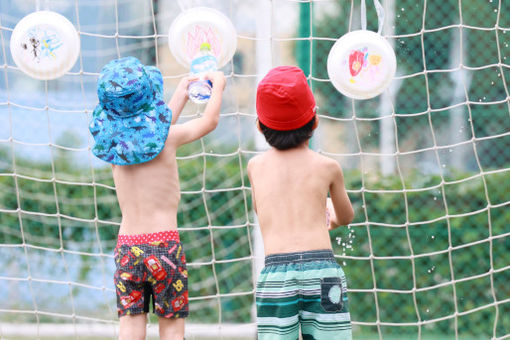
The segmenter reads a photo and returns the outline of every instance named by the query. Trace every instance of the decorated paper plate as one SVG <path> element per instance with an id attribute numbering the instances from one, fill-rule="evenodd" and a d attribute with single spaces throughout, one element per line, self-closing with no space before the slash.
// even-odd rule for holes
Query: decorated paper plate
<path id="1" fill-rule="evenodd" d="M 47 11 L 39 11 L 30 14 L 21 19 L 15 27 L 12 33 L 10 43 L 10 48 L 12 57 L 16 65 L 25 73 L 34 78 L 46 80 L 58 78 L 63 75 L 72 68 L 76 61 L 80 50 L 80 43 L 79 36 L 75 28 L 70 21 L 63 16 L 55 12 Z"/>
<path id="2" fill-rule="evenodd" d="M 219 68 L 225 65 L 234 55 L 237 45 L 237 33 L 232 23 L 227 16 L 216 10 L 205 7 L 195 7 L 181 13 L 172 23 L 169 30 L 169 46 L 170 50 L 178 62 L 185 67 L 189 68 L 191 61 L 199 50 L 202 43 L 206 42 L 210 44 L 212 52 L 216 56 Z"/>
<path id="3" fill-rule="evenodd" d="M 395 54 L 390 44 L 380 35 L 374 32 L 365 30 L 351 31 L 338 39 L 331 49 L 327 61 L 327 68 L 329 77 L 336 89 L 346 96 L 356 99 L 368 99 L 376 96 L 382 93 L 388 86 L 394 77 L 396 70 L 396 59 Z"/>

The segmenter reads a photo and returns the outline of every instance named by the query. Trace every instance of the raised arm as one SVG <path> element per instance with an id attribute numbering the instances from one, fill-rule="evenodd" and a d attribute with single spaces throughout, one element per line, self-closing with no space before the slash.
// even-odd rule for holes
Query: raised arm
<path id="1" fill-rule="evenodd" d="M 168 104 L 169 107 L 172 111 L 172 118 L 171 125 L 175 124 L 179 117 L 188 99 L 187 89 L 190 82 L 199 79 L 195 76 L 191 77 L 183 77 L 180 81 L 173 95 Z"/>
<path id="2" fill-rule="evenodd" d="M 331 166 L 332 176 L 332 181 L 330 185 L 330 197 L 327 201 L 327 206 L 330 216 L 330 230 L 340 226 L 349 224 L 354 219 L 354 211 L 353 209 L 345 188 L 343 173 L 339 164 L 334 161 Z"/>
<path id="3" fill-rule="evenodd" d="M 177 146 L 189 143 L 206 135 L 215 129 L 218 124 L 223 92 L 226 82 L 223 72 L 217 71 L 215 72 L 211 72 L 206 75 L 206 79 L 210 80 L 213 84 L 212 90 L 212 94 L 202 116 L 191 120 L 182 124 L 177 124 L 172 127 L 169 136 L 175 142 Z"/>

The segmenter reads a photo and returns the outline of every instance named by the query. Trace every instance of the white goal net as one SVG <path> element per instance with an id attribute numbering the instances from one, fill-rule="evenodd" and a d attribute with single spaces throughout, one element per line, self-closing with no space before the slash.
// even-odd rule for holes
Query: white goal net
<path id="1" fill-rule="evenodd" d="M 503 0 L 382 0 L 387 15 L 382 32 L 394 48 L 397 56 L 397 76 L 387 91 L 375 98 L 363 101 L 348 99 L 334 89 L 325 70 L 328 51 L 339 36 L 360 28 L 360 0 L 205 0 L 183 1 L 155 0 L 60 0 L 30 1 L 0 0 L 0 303 L 0 338 L 83 338 L 88 337 L 115 338 L 117 326 L 113 252 L 121 216 L 109 165 L 92 156 L 88 123 L 97 101 L 96 82 L 102 66 L 116 57 L 135 56 L 145 64 L 159 66 L 165 79 L 165 98 L 169 100 L 180 78 L 189 72 L 175 61 L 168 48 L 168 27 L 185 6 L 205 6 L 219 10 L 229 17 L 237 30 L 237 50 L 233 60 L 223 68 L 228 80 L 218 128 L 206 137 L 182 148 L 178 153 L 182 197 L 178 215 L 179 228 L 186 251 L 189 274 L 190 316 L 187 320 L 187 338 L 225 337 L 234 339 L 255 338 L 254 282 L 264 258 L 246 172 L 248 159 L 267 147 L 256 130 L 255 94 L 257 82 L 275 65 L 299 65 L 308 77 L 319 106 L 320 124 L 311 142 L 311 148 L 340 162 L 356 215 L 351 225 L 330 232 L 334 253 L 346 272 L 355 339 L 510 339 L 510 228 L 510 2 Z M 77 29 L 82 44 L 78 61 L 68 73 L 56 80 L 45 81 L 28 78 L 14 63 L 8 46 L 15 23 L 37 9 L 50 9 L 67 17 Z M 372 2 L 368 1 L 368 29 L 377 30 L 377 18 Z M 181 118 L 182 122 L 199 114 L 201 107 L 188 103 Z M 157 334 L 157 324 L 151 316 L 150 334 Z"/>

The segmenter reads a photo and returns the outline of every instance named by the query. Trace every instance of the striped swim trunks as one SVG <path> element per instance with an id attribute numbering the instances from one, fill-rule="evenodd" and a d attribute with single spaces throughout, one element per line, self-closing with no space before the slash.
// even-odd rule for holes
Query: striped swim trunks
<path id="1" fill-rule="evenodd" d="M 325 339 L 329 340 L 344 339 L 352 339 L 352 331 L 348 306 L 346 278 L 342 269 L 337 263 L 331 250 L 316 250 L 303 252 L 268 255 L 265 260 L 265 265 L 258 279 L 256 293 L 257 318 L 258 340 L 265 340 L 298 340 L 301 327 L 303 340 L 312 339 Z"/>

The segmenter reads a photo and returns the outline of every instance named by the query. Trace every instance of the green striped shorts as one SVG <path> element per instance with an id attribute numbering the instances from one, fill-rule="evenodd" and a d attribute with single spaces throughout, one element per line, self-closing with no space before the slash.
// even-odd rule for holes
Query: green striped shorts
<path id="1" fill-rule="evenodd" d="M 325 339 L 329 340 L 344 339 L 352 339 L 350 316 L 348 309 L 347 288 L 345 275 L 341 267 L 337 263 L 331 250 L 316 250 L 303 252 L 268 255 L 265 260 L 265 265 L 258 279 L 256 293 L 257 318 L 258 340 L 265 340 L 275 339 L 282 340 L 298 340 L 300 328 L 304 340 L 311 339 Z"/>

